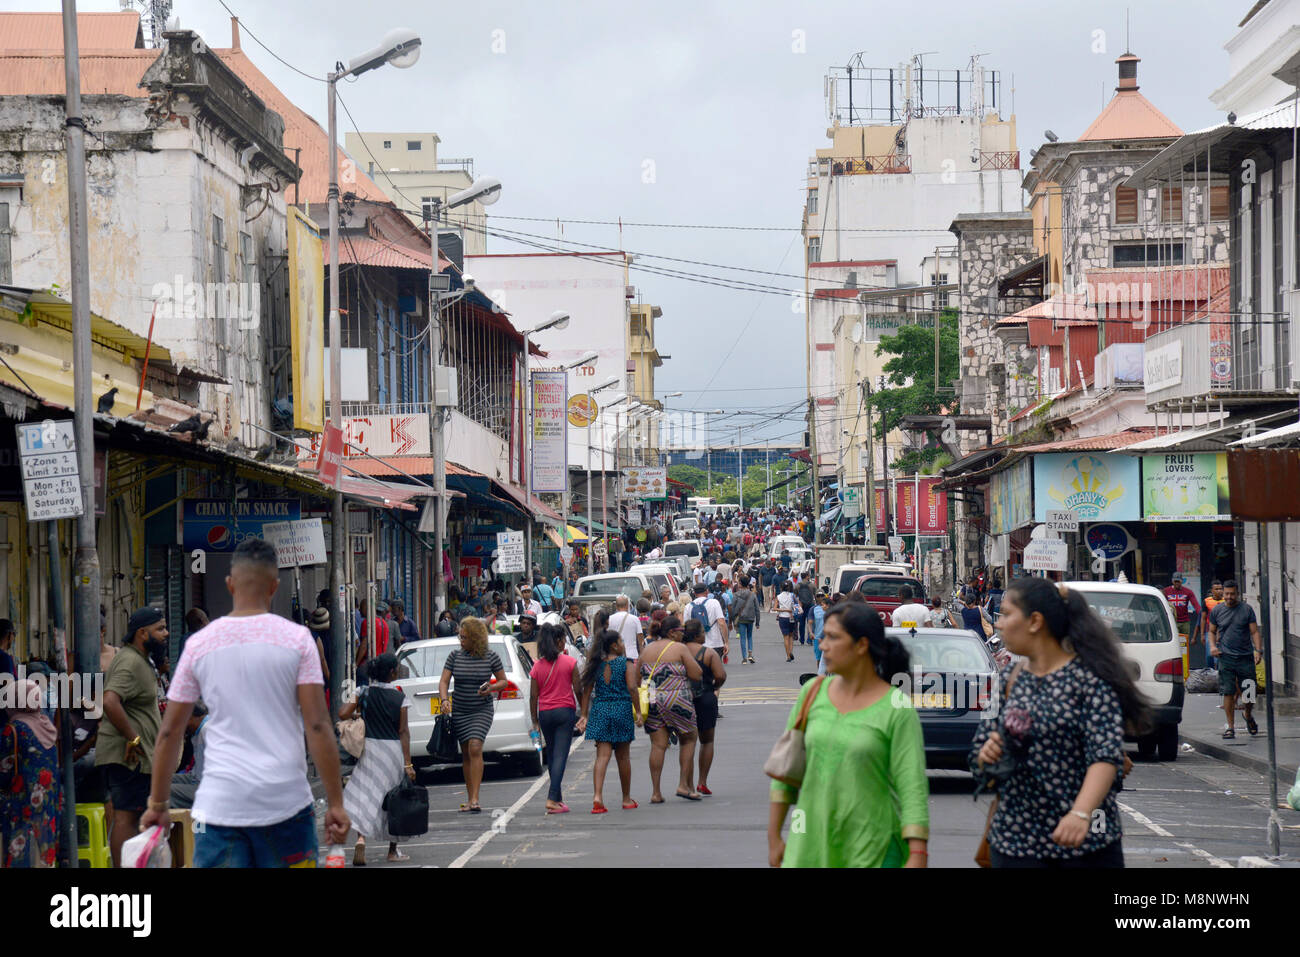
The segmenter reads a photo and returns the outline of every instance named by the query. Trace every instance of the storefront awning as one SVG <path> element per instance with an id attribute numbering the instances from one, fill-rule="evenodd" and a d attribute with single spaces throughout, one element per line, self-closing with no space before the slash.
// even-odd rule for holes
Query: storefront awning
<path id="1" fill-rule="evenodd" d="M 1269 446 L 1295 447 L 1300 446 L 1300 422 L 1294 422 L 1287 425 L 1229 443 L 1233 448 L 1256 448 Z M 1294 417 L 1295 412 L 1288 413 Z"/>
<path id="2" fill-rule="evenodd" d="M 1118 451 L 1128 454 L 1143 454 L 1167 452 L 1216 452 L 1223 451 L 1251 427 L 1280 425 L 1296 418 L 1296 412 L 1293 408 L 1251 418 L 1244 418 L 1166 433 L 1131 445 Z"/>

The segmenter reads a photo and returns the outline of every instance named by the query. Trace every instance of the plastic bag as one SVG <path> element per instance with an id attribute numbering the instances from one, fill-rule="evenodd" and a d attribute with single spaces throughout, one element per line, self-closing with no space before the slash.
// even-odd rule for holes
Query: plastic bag
<path id="1" fill-rule="evenodd" d="M 171 868 L 172 859 L 168 839 L 170 828 L 162 825 L 156 825 L 125 841 L 122 847 L 121 856 L 122 867 L 143 868 Z"/>
<path id="2" fill-rule="evenodd" d="M 1185 687 L 1186 693 L 1217 693 L 1219 688 L 1217 670 L 1210 668 L 1192 670 L 1188 676 Z"/>
<path id="3" fill-rule="evenodd" d="M 1286 800 L 1290 807 L 1295 810 L 1300 811 L 1300 771 L 1298 771 L 1295 783 L 1286 796 Z"/>

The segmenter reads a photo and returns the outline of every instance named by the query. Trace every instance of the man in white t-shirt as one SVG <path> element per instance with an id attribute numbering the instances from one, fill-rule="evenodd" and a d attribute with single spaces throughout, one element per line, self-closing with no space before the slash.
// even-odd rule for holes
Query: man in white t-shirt
<path id="1" fill-rule="evenodd" d="M 688 621 L 698 616 L 694 609 L 701 608 L 707 616 L 709 624 L 705 634 L 705 646 L 721 650 L 724 658 L 729 654 L 729 631 L 721 603 L 709 594 L 708 586 L 698 583 L 694 588 L 694 599 L 684 610 L 684 620 Z"/>
<path id="2" fill-rule="evenodd" d="M 626 595 L 619 595 L 616 601 L 616 611 L 609 619 L 608 628 L 619 633 L 622 639 L 627 657 L 634 660 L 638 657 L 643 647 L 643 629 L 638 616 L 630 611 L 630 601 Z"/>
<path id="3" fill-rule="evenodd" d="M 542 604 L 533 597 L 531 586 L 525 584 L 521 586 L 520 591 L 523 609 L 523 614 L 531 614 L 536 618 L 540 618 L 543 613 Z"/>
<path id="4" fill-rule="evenodd" d="M 194 867 L 316 867 L 318 842 L 303 744 L 304 735 L 326 794 L 325 827 L 330 844 L 342 844 L 352 825 L 344 808 L 337 744 L 326 707 L 319 656 L 309 630 L 270 612 L 271 600 L 279 584 L 276 550 L 262 539 L 248 539 L 235 550 L 226 584 L 233 598 L 233 611 L 190 636 L 174 671 L 162 728 L 156 740 L 150 799 L 141 826 L 169 825 L 168 803 L 173 771 L 179 760 L 186 725 L 201 695 L 209 711 L 205 734 L 204 772 L 191 810 L 195 826 Z"/>
<path id="5" fill-rule="evenodd" d="M 931 612 L 927 606 L 916 601 L 911 586 L 905 584 L 899 587 L 898 593 L 901 603 L 891 614 L 892 624 L 896 627 L 914 627 L 918 628 L 929 627 L 931 620 Z"/>

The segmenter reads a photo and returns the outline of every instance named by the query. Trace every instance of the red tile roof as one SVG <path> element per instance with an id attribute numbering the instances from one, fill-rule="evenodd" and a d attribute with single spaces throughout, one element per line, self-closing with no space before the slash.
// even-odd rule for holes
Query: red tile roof
<path id="1" fill-rule="evenodd" d="M 1109 451 L 1127 446 L 1160 434 L 1161 430 L 1155 427 L 1138 427 L 1106 435 L 1079 437 L 1040 444 L 1012 446 L 1007 451 L 1022 453 L 1036 453 L 1078 451 Z"/>
<path id="2" fill-rule="evenodd" d="M 85 96 L 111 94 L 144 98 L 148 92 L 139 87 L 139 82 L 146 70 L 159 57 L 159 51 L 151 49 L 130 49 L 114 50 L 94 49 L 83 46 L 80 51 L 81 91 Z M 65 91 L 64 61 L 62 47 L 22 49 L 10 47 L 11 38 L 3 37 L 0 41 L 0 95 L 63 95 Z"/>
<path id="3" fill-rule="evenodd" d="M 1183 131 L 1134 88 L 1118 90 L 1101 113 L 1080 137 L 1078 141 L 1089 141 L 1158 138 L 1176 138 L 1183 135 Z"/>
<path id="4" fill-rule="evenodd" d="M 345 236 L 339 241 L 339 260 L 341 264 L 353 263 L 366 266 L 430 270 L 432 263 L 428 249 L 422 251 L 402 246 L 378 238 Z M 448 264 L 443 257 L 440 264 Z"/>

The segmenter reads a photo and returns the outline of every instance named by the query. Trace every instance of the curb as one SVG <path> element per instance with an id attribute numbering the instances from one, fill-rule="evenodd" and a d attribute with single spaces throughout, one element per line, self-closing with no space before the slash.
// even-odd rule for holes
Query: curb
<path id="1" fill-rule="evenodd" d="M 1267 777 L 1270 770 L 1267 759 L 1245 751 L 1240 747 L 1228 747 L 1221 742 L 1180 734 L 1180 739 L 1194 747 L 1197 752 L 1224 762 L 1249 770 Z M 1279 784 L 1285 780 L 1288 789 L 1297 776 L 1297 767 L 1278 763 Z M 1265 738 L 1262 733 L 1256 740 L 1264 742 Z"/>

